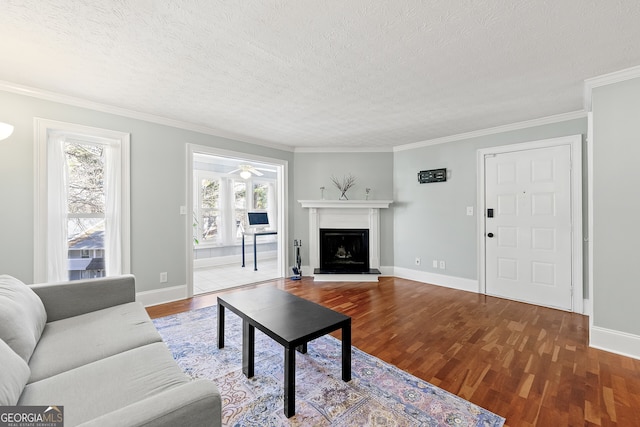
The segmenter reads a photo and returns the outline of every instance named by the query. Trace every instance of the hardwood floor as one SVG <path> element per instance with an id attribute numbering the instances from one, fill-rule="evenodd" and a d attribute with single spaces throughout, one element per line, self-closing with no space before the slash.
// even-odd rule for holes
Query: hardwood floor
<path id="1" fill-rule="evenodd" d="M 282 279 L 255 286 L 274 286 L 348 315 L 352 317 L 352 341 L 354 346 L 412 374 L 504 417 L 508 426 L 640 426 L 640 361 L 588 347 L 588 317 L 522 303 L 385 276 L 379 283 L 356 283 L 350 282 L 316 283 L 310 277 L 299 281 Z M 149 316 L 158 317 L 216 304 L 216 293 L 148 308 Z"/>

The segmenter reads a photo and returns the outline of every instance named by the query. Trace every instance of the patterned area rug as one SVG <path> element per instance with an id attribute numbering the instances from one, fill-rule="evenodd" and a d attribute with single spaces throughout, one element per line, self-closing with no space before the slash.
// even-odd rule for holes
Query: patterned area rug
<path id="1" fill-rule="evenodd" d="M 417 378 L 354 347 L 352 355 L 352 380 L 346 383 L 341 380 L 341 342 L 328 335 L 310 342 L 307 354 L 296 353 L 296 415 L 288 420 L 283 413 L 283 347 L 256 329 L 255 376 L 249 380 L 242 374 L 242 320 L 227 309 L 225 319 L 225 348 L 217 349 L 217 307 L 209 307 L 153 320 L 177 362 L 187 374 L 194 378 L 208 378 L 216 383 L 222 395 L 222 422 L 228 426 L 486 426 L 503 426 L 504 419 L 482 408 Z"/>

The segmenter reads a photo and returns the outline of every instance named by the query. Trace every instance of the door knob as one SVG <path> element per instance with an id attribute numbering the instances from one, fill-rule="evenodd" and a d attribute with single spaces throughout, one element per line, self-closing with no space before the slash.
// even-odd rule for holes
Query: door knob
<path id="1" fill-rule="evenodd" d="M 493 238 L 494 236 L 494 234 L 490 232 L 491 233 L 489 233 L 486 235 L 490 238 Z"/>

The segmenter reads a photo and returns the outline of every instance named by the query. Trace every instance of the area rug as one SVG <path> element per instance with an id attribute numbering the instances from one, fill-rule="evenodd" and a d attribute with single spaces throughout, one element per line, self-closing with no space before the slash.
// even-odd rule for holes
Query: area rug
<path id="1" fill-rule="evenodd" d="M 242 323 L 240 318 L 227 309 L 225 319 L 225 348 L 217 349 L 217 306 L 156 319 L 154 323 L 181 368 L 192 378 L 206 378 L 214 381 L 222 394 L 222 421 L 225 426 L 481 426 L 502 426 L 505 419 L 482 408 L 415 377 L 354 347 L 352 354 L 352 380 L 346 383 L 341 379 L 341 341 L 329 335 L 309 342 L 307 354 L 296 353 L 296 415 L 287 419 L 283 411 L 283 347 L 256 329 L 255 338 L 255 376 L 249 380 L 242 372 Z"/>

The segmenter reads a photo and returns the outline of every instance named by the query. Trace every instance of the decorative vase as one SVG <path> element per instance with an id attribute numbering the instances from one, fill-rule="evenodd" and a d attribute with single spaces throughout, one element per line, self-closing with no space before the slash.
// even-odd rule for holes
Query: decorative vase
<path id="1" fill-rule="evenodd" d="M 348 200 L 346 194 L 347 190 L 355 185 L 356 179 L 353 175 L 349 174 L 350 175 L 343 177 L 341 181 L 333 176 L 332 175 L 331 180 L 335 186 L 339 189 L 341 193 L 339 199 L 340 200 Z"/>

